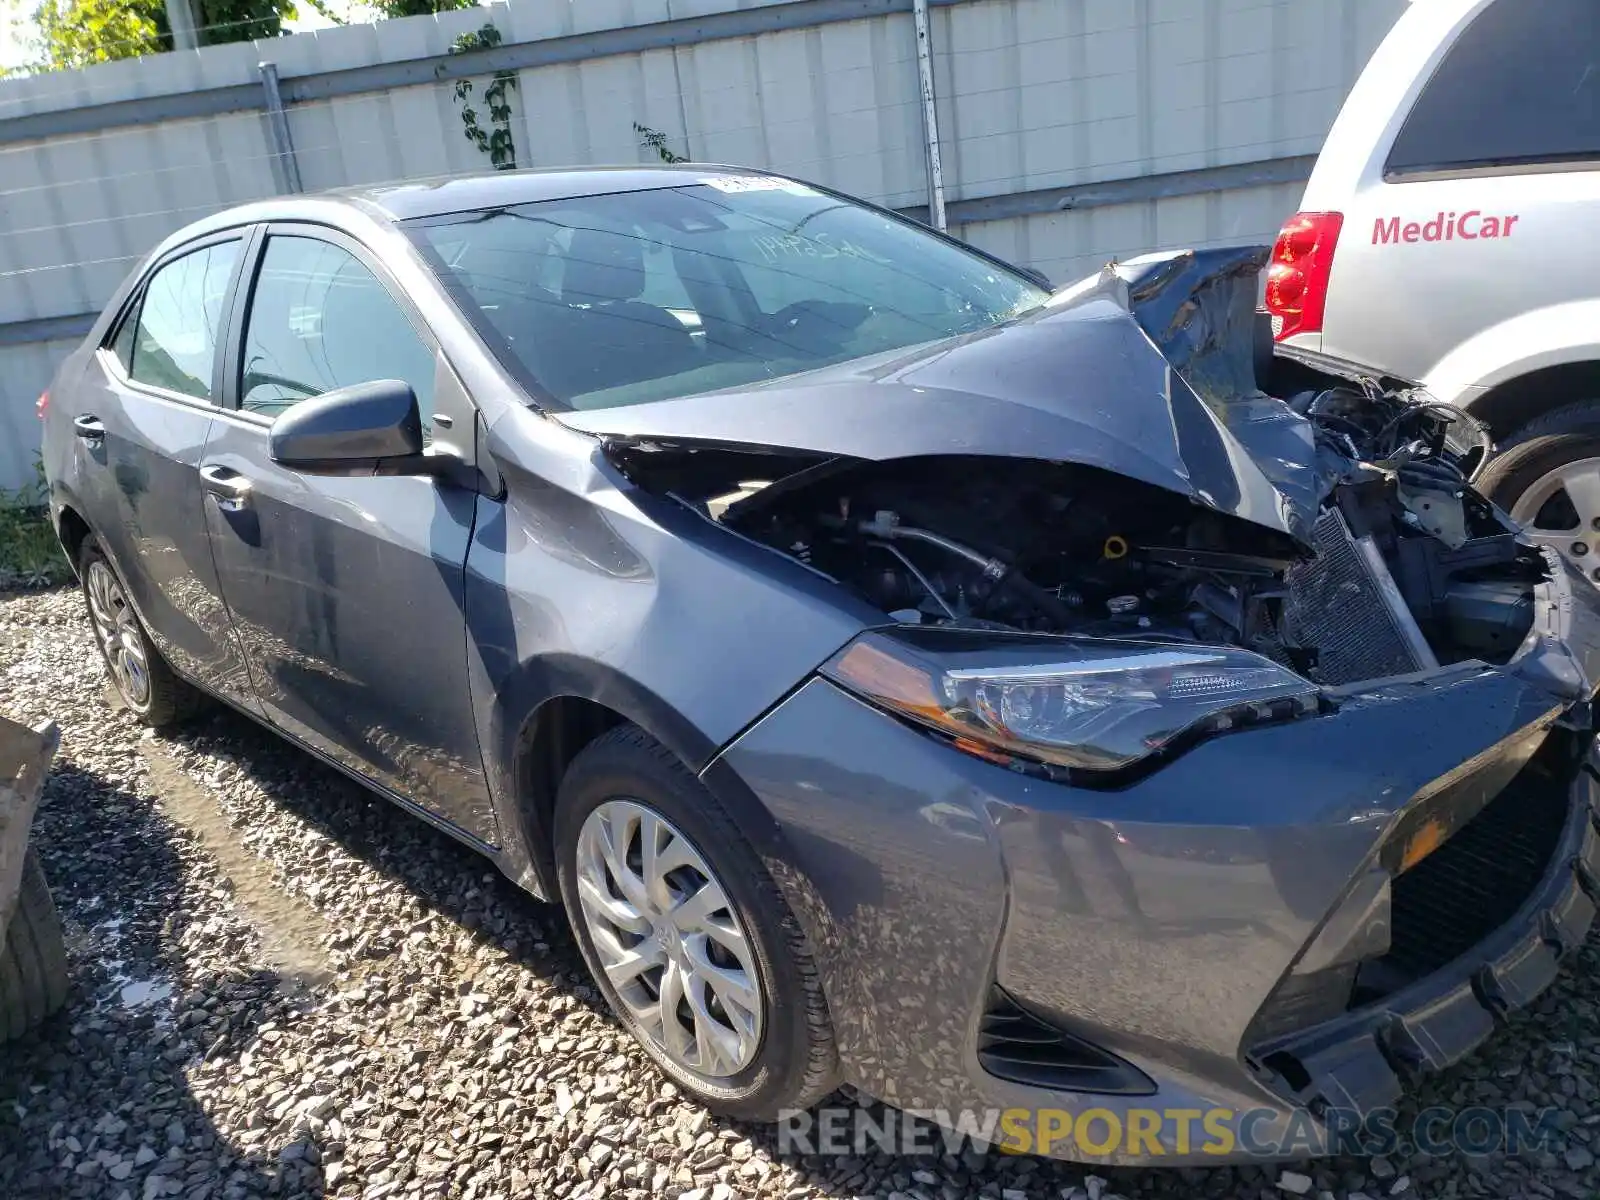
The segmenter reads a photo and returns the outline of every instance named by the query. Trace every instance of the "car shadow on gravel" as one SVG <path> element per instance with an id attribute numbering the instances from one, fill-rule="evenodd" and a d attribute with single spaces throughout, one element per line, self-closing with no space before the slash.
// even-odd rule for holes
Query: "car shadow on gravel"
<path id="1" fill-rule="evenodd" d="M 205 887 L 196 879 L 194 842 L 149 800 L 123 787 L 126 777 L 111 769 L 92 770 L 60 756 L 46 784 L 34 835 L 68 939 L 70 987 L 66 1008 L 27 1037 L 0 1047 L 0 1197 L 21 1198 L 186 1196 L 190 1200 L 269 1194 L 314 1197 L 323 1195 L 316 1169 L 294 1155 L 269 1161 L 242 1149 L 217 1130 L 188 1086 L 186 1070 L 200 1060 L 228 1053 L 253 1039 L 257 1030 L 283 1003 L 281 980 L 272 972 L 223 969 L 198 975 L 186 967 L 179 943 L 204 936 L 226 887 Z"/>
<path id="2" fill-rule="evenodd" d="M 203 755 L 223 755 L 283 810 L 386 879 L 402 887 L 423 909 L 465 930 L 479 948 L 497 948 L 516 966 L 531 972 L 595 1013 L 610 1014 L 590 979 L 560 906 L 537 900 L 502 874 L 490 860 L 442 831 L 369 790 L 253 720 L 230 710 L 223 710 L 192 727 L 167 735 L 168 744 Z M 334 939 L 336 948 L 350 949 L 356 958 L 382 959 L 395 952 L 406 933 L 398 928 L 353 947 Z"/>

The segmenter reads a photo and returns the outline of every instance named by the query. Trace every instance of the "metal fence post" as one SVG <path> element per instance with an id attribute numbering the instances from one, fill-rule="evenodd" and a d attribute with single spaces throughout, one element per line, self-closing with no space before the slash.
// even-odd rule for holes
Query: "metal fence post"
<path id="1" fill-rule="evenodd" d="M 272 143 L 274 171 L 280 190 L 299 194 L 303 189 L 279 85 L 279 78 L 275 62 L 263 61 L 258 66 L 264 93 L 264 106 L 268 121 Z"/>
<path id="2" fill-rule="evenodd" d="M 913 0 L 913 9 L 927 158 L 929 209 L 930 219 L 934 228 L 943 231 L 947 228 L 943 177 L 938 126 L 930 26 L 927 0 Z"/>
<path id="3" fill-rule="evenodd" d="M 165 11 L 173 41 L 174 50 L 196 50 L 199 46 L 198 31 L 199 19 L 194 8 L 189 0 L 165 0 Z"/>

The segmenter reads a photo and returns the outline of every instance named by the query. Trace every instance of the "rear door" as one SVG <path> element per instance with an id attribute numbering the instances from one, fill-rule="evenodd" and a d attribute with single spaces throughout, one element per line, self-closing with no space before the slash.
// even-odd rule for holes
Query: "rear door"
<path id="1" fill-rule="evenodd" d="M 226 375 L 230 406 L 206 448 L 202 469 L 211 490 L 204 511 L 224 595 L 254 673 L 257 692 L 268 719 L 311 748 L 490 844 L 495 834 L 468 693 L 466 631 L 462 605 L 465 561 L 477 495 L 467 488 L 420 477 L 333 477 L 306 475 L 275 465 L 267 455 L 267 431 L 276 417 L 296 404 L 336 388 L 384 378 L 410 383 L 431 428 L 440 378 L 457 403 L 465 401 L 427 328 L 375 258 L 361 244 L 321 226 L 272 225 L 257 248 L 247 294 L 236 308 Z M 454 426 L 471 430 L 470 414 L 455 413 Z"/>
<path id="2" fill-rule="evenodd" d="M 75 483 L 86 519 L 117 568 L 160 651 L 186 675 L 254 711 L 254 694 L 222 600 L 204 524 L 200 464 L 221 397 L 221 336 L 245 254 L 249 231 L 235 230 L 183 245 L 158 262 L 131 295 L 77 386 L 61 402 L 71 406 Z"/>
<path id="3" fill-rule="evenodd" d="M 1495 0 L 1475 16 L 1447 49 L 1390 141 L 1380 143 L 1347 209 L 1329 284 L 1322 350 L 1423 380 L 1441 359 L 1468 339 L 1521 314 L 1600 294 L 1600 240 L 1594 234 L 1600 203 L 1600 17 L 1592 0 Z"/>

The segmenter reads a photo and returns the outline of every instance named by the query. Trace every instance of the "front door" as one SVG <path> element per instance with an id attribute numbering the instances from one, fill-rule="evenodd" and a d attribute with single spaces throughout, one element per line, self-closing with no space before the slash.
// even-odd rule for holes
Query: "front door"
<path id="1" fill-rule="evenodd" d="M 426 424 L 431 415 L 439 352 L 363 247 L 328 230 L 286 226 L 270 229 L 259 251 L 252 289 L 236 319 L 237 360 L 229 370 L 228 393 L 236 411 L 219 418 L 202 465 L 213 490 L 205 512 L 222 588 L 252 668 L 258 696 L 269 720 L 305 744 L 490 844 L 497 840 L 471 711 L 463 608 L 464 567 L 477 496 L 472 490 L 422 477 L 331 477 L 302 474 L 269 461 L 266 434 L 274 418 L 297 403 L 339 387 L 382 379 L 402 379 L 416 391 Z"/>
<path id="2" fill-rule="evenodd" d="M 176 250 L 135 291 L 107 343 L 87 365 L 83 387 L 73 393 L 74 445 L 85 515 L 125 583 L 133 603 L 163 655 L 189 677 L 256 712 L 254 692 L 221 597 L 204 522 L 200 461 L 218 409 L 219 349 L 227 299 L 244 256 L 244 235 L 236 231 Z M 95 614 L 98 627 L 114 614 Z"/>

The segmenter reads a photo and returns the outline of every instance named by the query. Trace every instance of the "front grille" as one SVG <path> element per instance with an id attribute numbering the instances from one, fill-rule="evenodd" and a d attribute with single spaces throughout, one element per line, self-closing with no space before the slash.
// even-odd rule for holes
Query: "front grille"
<path id="1" fill-rule="evenodd" d="M 1142 1072 L 1112 1053 L 1062 1029 L 1027 1010 L 1001 988 L 994 987 L 980 1026 L 978 1057 L 983 1068 L 991 1075 L 1018 1083 L 1061 1090 L 1138 1095 L 1151 1094 L 1156 1088 Z"/>
<path id="2" fill-rule="evenodd" d="M 1358 1005 L 1440 969 L 1463 954 L 1512 919 L 1546 874 L 1566 823 L 1569 793 L 1560 771 L 1553 772 L 1538 758 L 1515 777 L 1500 794 L 1434 852 L 1393 881 L 1391 947 L 1386 955 L 1362 967 L 1353 1004 Z"/>
<path id="3" fill-rule="evenodd" d="M 1380 559 L 1375 562 L 1363 555 L 1341 513 L 1331 506 L 1320 515 L 1312 531 L 1317 553 L 1313 559 L 1290 569 L 1285 576 L 1284 635 L 1291 644 L 1315 650 L 1317 657 L 1312 676 L 1321 683 L 1336 685 L 1411 673 L 1430 665 L 1430 655 Z"/>

